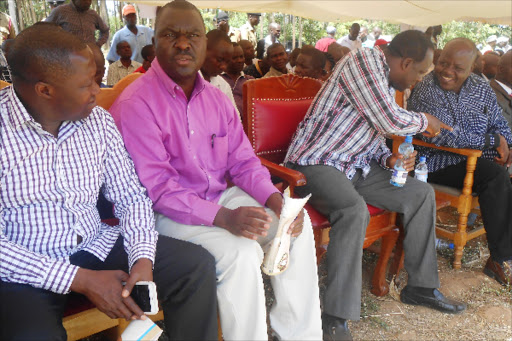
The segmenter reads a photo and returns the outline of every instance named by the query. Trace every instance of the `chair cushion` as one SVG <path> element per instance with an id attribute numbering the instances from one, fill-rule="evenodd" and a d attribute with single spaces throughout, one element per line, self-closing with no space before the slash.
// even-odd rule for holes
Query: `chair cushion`
<path id="1" fill-rule="evenodd" d="M 299 99 L 280 101 L 275 100 L 253 99 L 252 130 L 252 138 L 251 143 L 256 154 L 276 163 L 281 163 L 285 156 L 292 137 L 296 130 L 297 125 L 302 121 L 312 101 L 312 97 L 304 99 L 298 98 Z"/>

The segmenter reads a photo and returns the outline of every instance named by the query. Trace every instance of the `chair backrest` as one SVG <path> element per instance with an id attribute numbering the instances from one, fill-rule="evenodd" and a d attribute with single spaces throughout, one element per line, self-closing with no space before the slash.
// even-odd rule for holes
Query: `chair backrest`
<path id="1" fill-rule="evenodd" d="M 110 108 L 117 98 L 128 85 L 138 78 L 144 74 L 140 73 L 132 73 L 122 78 L 119 82 L 115 84 L 113 88 L 102 88 L 96 99 L 97 99 L 97 104 L 107 110 Z"/>
<path id="2" fill-rule="evenodd" d="M 302 121 L 312 102 L 322 85 L 320 81 L 309 78 L 303 78 L 293 75 L 284 75 L 279 77 L 273 77 L 248 81 L 244 83 L 243 94 L 244 109 L 243 107 L 244 128 L 256 154 L 275 163 L 279 163 L 283 161 L 298 124 Z"/>
<path id="3" fill-rule="evenodd" d="M 0 80 L 0 89 L 4 89 L 3 88 L 8 86 L 12 84 L 11 83 L 6 82 L 2 80 Z"/>

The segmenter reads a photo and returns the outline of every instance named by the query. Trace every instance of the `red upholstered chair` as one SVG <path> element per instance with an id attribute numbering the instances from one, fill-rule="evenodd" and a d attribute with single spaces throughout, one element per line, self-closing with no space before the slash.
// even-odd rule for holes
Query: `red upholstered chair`
<path id="1" fill-rule="evenodd" d="M 244 85 L 243 93 L 244 109 L 244 128 L 256 154 L 273 175 L 279 177 L 284 180 L 284 186 L 290 186 L 292 196 L 295 186 L 302 186 L 306 184 L 306 179 L 302 173 L 279 165 L 283 161 L 297 126 L 303 119 L 313 99 L 323 83 L 309 78 L 302 78 L 292 75 L 283 76 L 247 81 Z M 367 248 L 377 240 L 381 238 L 381 248 L 379 257 L 372 280 L 372 293 L 378 296 L 383 296 L 390 290 L 386 278 L 386 270 L 390 255 L 396 243 L 400 231 L 396 225 L 396 213 L 382 210 L 372 206 L 368 205 L 371 218 L 367 229 L 363 248 Z M 313 224 L 318 259 L 325 251 L 329 239 L 328 234 L 330 227 L 328 220 L 308 204 L 306 208 Z M 395 259 L 401 259 L 402 247 L 396 250 Z M 393 266 L 395 272 L 399 271 L 399 264 Z"/>

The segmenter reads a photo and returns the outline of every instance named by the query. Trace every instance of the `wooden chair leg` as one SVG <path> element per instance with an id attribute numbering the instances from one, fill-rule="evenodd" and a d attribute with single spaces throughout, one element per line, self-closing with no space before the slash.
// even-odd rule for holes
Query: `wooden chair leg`
<path id="1" fill-rule="evenodd" d="M 399 234 L 394 253 L 393 261 L 390 267 L 389 273 L 390 279 L 395 275 L 395 283 L 398 287 L 399 285 L 398 277 L 400 272 L 403 267 L 404 259 L 404 251 L 403 247 L 404 233 L 403 227 L 399 226 Z"/>
<path id="2" fill-rule="evenodd" d="M 389 286 L 386 280 L 386 273 L 387 267 L 391 253 L 395 245 L 399 235 L 399 230 L 396 228 L 388 233 L 382 237 L 381 242 L 381 250 L 375 270 L 372 279 L 372 286 L 371 291 L 374 295 L 378 296 L 382 296 L 386 295 L 389 291 Z"/>

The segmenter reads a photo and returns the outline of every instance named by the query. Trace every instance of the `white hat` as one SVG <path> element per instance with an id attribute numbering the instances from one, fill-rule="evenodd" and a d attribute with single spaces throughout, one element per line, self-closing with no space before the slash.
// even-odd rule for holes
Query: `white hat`
<path id="1" fill-rule="evenodd" d="M 499 36 L 501 37 L 497 38 L 497 44 L 503 43 L 507 43 L 509 40 L 509 38 L 504 36 Z"/>
<path id="2" fill-rule="evenodd" d="M 497 36 L 496 35 L 492 35 L 488 37 L 486 41 L 487 43 L 494 42 L 497 40 Z"/>

